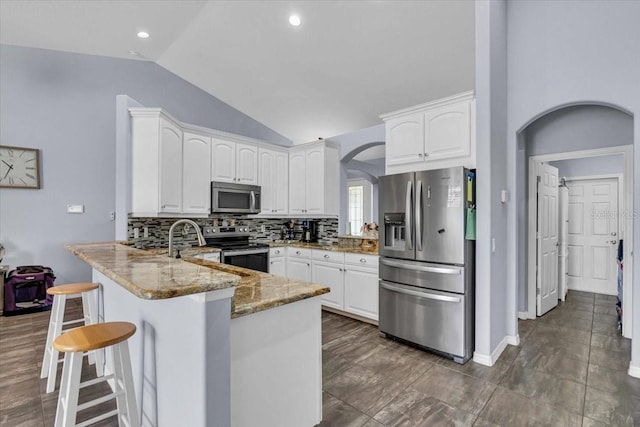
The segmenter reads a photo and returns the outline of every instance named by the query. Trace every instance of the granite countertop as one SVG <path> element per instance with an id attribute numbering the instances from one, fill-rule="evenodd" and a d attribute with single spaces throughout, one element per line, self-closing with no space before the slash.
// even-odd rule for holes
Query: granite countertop
<path id="1" fill-rule="evenodd" d="M 347 246 L 340 245 L 336 244 L 331 245 L 315 243 L 308 243 L 297 241 L 292 241 L 291 243 L 277 242 L 269 242 L 269 247 L 294 247 L 338 252 L 353 253 L 374 255 L 378 255 L 377 247 L 375 250 L 364 250 L 359 247 Z"/>
<path id="2" fill-rule="evenodd" d="M 158 249 L 144 250 L 132 248 L 118 242 L 106 242 L 104 243 L 65 245 L 68 250 L 140 298 L 149 299 L 162 299 L 210 291 L 235 286 L 235 294 L 232 300 L 231 317 L 235 318 L 324 294 L 330 292 L 329 287 L 295 280 L 234 266 L 193 257 L 202 253 L 219 251 L 208 247 L 193 247 L 181 251 L 182 259 L 170 258 L 166 256 L 167 249 Z"/>

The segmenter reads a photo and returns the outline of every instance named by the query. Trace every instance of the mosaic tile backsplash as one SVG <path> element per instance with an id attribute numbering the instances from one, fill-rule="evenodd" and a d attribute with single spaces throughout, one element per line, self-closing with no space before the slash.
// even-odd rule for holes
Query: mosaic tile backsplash
<path id="1" fill-rule="evenodd" d="M 141 249 L 148 249 L 168 246 L 168 239 L 169 229 L 174 222 L 181 218 L 146 218 L 128 216 L 128 240 L 135 247 Z M 242 215 L 221 215 L 214 217 L 220 221 L 224 220 L 235 219 L 237 225 L 249 226 L 251 236 L 250 240 L 266 242 L 280 238 L 280 230 L 283 224 L 292 218 L 248 218 Z M 317 219 L 319 226 L 319 239 L 338 243 L 338 218 L 323 218 Z M 181 232 L 183 227 L 179 226 L 175 232 L 174 243 L 179 247 L 193 246 L 197 244 L 196 232 L 192 228 L 185 236 Z M 304 219 L 294 218 L 296 224 L 295 229 L 295 239 L 300 240 L 302 233 L 302 223 Z M 213 218 L 192 218 L 200 227 L 213 225 Z M 144 237 L 144 227 L 148 227 L 148 237 Z M 135 238 L 135 229 L 138 229 L 138 238 Z"/>

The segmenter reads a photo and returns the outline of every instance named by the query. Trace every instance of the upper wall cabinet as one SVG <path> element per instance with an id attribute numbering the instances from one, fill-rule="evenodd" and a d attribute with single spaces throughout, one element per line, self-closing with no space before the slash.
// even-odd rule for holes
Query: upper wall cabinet
<path id="1" fill-rule="evenodd" d="M 475 103 L 474 92 L 472 91 L 398 111 L 381 116 L 385 122 L 386 136 L 386 174 L 451 167 L 456 166 L 475 167 Z"/>
<path id="2" fill-rule="evenodd" d="M 133 216 L 208 216 L 210 209 L 210 162 L 211 138 L 205 134 L 183 131 L 178 123 L 159 109 L 137 108 L 130 111 L 132 119 L 131 126 L 132 135 L 131 166 L 131 211 Z"/>
<path id="3" fill-rule="evenodd" d="M 287 151 L 282 151 L 263 148 L 259 148 L 258 155 L 259 163 L 258 167 L 259 171 L 259 181 L 258 183 L 261 187 L 261 213 L 267 215 L 282 215 L 288 213 L 288 167 L 289 160 Z"/>
<path id="4" fill-rule="evenodd" d="M 216 181 L 234 183 L 254 185 L 258 185 L 258 147 L 253 145 L 242 143 L 238 143 L 222 139 L 214 138 L 212 143 L 211 172 L 212 181 Z"/>
<path id="5" fill-rule="evenodd" d="M 210 136 L 191 132 L 185 131 L 183 135 L 183 164 L 182 207 L 183 213 L 194 214 L 203 214 L 208 215 L 211 209 L 210 198 L 210 189 L 211 149 L 212 141 Z"/>
<path id="6" fill-rule="evenodd" d="M 331 216 L 338 215 L 339 197 L 339 151 L 337 145 L 324 141 L 291 147 L 289 154 L 289 214 L 294 215 L 324 215 Z"/>

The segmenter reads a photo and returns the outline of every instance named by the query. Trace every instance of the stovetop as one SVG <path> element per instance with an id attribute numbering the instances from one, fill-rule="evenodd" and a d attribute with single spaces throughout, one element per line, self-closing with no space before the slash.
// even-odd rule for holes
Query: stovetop
<path id="1" fill-rule="evenodd" d="M 253 242 L 249 242 L 250 235 L 248 226 L 240 225 L 242 226 L 229 226 L 217 227 L 219 226 L 204 227 L 203 234 L 206 240 L 207 246 L 219 248 L 223 250 L 247 250 L 269 248 L 268 244 Z"/>
<path id="2" fill-rule="evenodd" d="M 250 242 L 243 242 L 233 241 L 233 242 L 215 241 L 211 242 L 207 239 L 207 246 L 214 247 L 224 250 L 246 250 L 267 248 L 270 246 L 267 244 Z"/>

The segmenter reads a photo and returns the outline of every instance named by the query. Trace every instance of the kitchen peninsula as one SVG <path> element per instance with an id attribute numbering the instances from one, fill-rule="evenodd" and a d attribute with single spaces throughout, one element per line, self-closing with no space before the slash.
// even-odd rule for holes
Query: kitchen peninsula
<path id="1" fill-rule="evenodd" d="M 330 291 L 325 287 L 213 262 L 193 257 L 203 249 L 195 248 L 182 252 L 183 259 L 168 258 L 163 250 L 139 250 L 117 242 L 66 245 L 67 249 L 93 268 L 93 281 L 100 283 L 99 314 L 101 321 L 125 320 L 136 324 L 138 329 L 130 341 L 136 395 L 144 425 L 237 426 L 269 425 L 288 426 L 314 426 L 322 419 L 321 367 L 321 304 L 319 296 Z M 107 363 L 106 372 L 112 371 Z"/>

